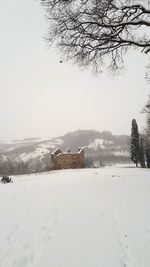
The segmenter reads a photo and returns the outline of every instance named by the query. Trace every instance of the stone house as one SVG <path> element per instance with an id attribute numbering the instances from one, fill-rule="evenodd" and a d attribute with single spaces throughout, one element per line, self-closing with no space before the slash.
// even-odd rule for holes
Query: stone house
<path id="1" fill-rule="evenodd" d="M 54 169 L 69 169 L 80 168 L 84 168 L 84 148 L 79 148 L 77 153 L 72 153 L 69 149 L 68 152 L 63 153 L 60 149 L 56 149 L 53 153 L 52 151 L 51 157 L 52 167 Z"/>

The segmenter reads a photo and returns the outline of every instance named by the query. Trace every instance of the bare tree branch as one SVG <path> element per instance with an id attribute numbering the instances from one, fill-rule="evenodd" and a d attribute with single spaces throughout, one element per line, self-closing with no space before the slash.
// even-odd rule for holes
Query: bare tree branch
<path id="1" fill-rule="evenodd" d="M 147 54 L 150 53 L 150 5 L 149 0 L 142 1 L 142 5 L 140 0 L 85 0 L 41 0 L 41 4 L 46 10 L 49 25 L 47 37 L 47 42 L 50 44 L 56 44 L 56 45 L 67 59 L 73 59 L 74 62 L 82 66 L 96 66 L 96 68 L 100 67 L 104 62 L 109 63 L 109 66 L 114 70 L 120 69 L 123 65 L 123 56 L 129 49 L 134 48 L 140 49 L 140 51 Z"/>

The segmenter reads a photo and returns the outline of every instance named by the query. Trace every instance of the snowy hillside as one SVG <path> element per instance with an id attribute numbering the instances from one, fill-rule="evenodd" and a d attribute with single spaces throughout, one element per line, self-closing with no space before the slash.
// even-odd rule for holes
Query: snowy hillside
<path id="1" fill-rule="evenodd" d="M 77 151 L 78 147 L 85 147 L 86 167 L 105 165 L 112 163 L 126 163 L 130 161 L 129 145 L 130 141 L 129 136 L 117 136 L 113 135 L 109 132 L 105 131 L 101 133 L 97 131 L 91 130 L 77 130 L 60 137 L 48 139 L 32 138 L 21 140 L 17 140 L 9 142 L 0 142 L 0 175 L 7 175 L 27 173 L 38 172 L 50 170 L 50 156 L 52 151 L 57 148 L 61 149 L 62 151 L 66 151 L 69 149 L 74 152 Z"/>
<path id="2" fill-rule="evenodd" d="M 150 244 L 150 177 L 148 169 L 139 169 L 131 168 L 114 168 L 73 170 L 59 171 L 33 175 L 14 176 L 12 184 L 0 184 L 0 212 L 1 216 L 0 239 L 0 267 L 7 267 L 101 267 L 150 267 L 150 256 L 149 252 Z"/>

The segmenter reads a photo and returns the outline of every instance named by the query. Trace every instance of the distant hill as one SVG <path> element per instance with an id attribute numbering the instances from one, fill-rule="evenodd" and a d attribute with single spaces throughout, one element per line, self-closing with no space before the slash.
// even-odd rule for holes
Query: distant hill
<path id="1" fill-rule="evenodd" d="M 130 143 L 130 137 L 126 135 L 114 135 L 108 131 L 99 132 L 94 130 L 76 130 L 78 131 L 71 132 L 59 137 L 50 139 L 29 138 L 22 140 L 15 140 L 8 143 L 6 142 L 0 142 L 0 175 L 7 174 L 14 174 L 29 173 L 45 171 L 50 170 L 50 157 L 51 153 L 54 149 L 59 148 L 63 151 L 67 151 L 69 149 L 74 152 L 77 151 L 78 147 L 85 147 L 85 162 L 87 167 L 99 167 L 108 164 L 122 163 L 126 163 L 130 162 L 130 155 L 129 151 Z"/>

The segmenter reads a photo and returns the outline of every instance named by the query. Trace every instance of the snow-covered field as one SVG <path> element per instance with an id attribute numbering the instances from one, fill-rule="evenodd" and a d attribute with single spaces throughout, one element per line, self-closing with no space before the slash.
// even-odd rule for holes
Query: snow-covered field
<path id="1" fill-rule="evenodd" d="M 74 170 L 65 170 L 34 175 L 26 175 L 13 177 L 13 183 L 9 184 L 0 184 L 0 267 L 150 267 L 150 171 L 147 169 L 125 168 L 121 167 L 114 168 L 110 168 Z"/>

